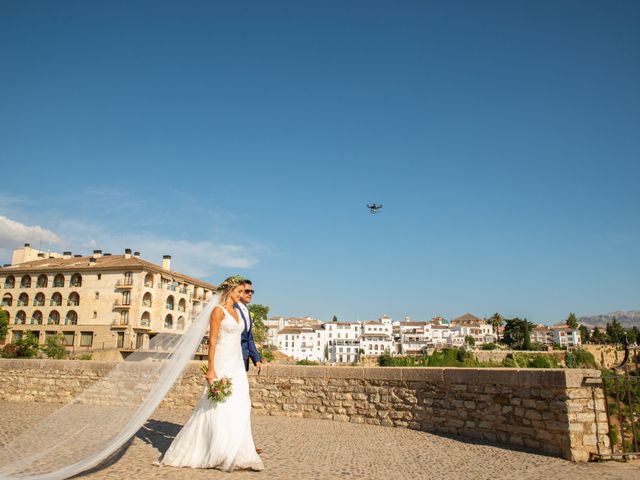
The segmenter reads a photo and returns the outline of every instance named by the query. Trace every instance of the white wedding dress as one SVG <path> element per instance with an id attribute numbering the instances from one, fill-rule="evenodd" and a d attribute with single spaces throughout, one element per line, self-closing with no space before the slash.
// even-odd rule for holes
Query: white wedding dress
<path id="1" fill-rule="evenodd" d="M 216 343 L 214 362 L 215 370 L 218 378 L 226 376 L 232 379 L 232 394 L 221 402 L 212 402 L 207 398 L 206 389 L 193 411 L 191 416 L 172 443 L 159 464 L 169 466 L 199 468 L 215 468 L 225 471 L 237 469 L 263 470 L 264 466 L 256 451 L 252 436 L 250 415 L 251 409 L 248 380 L 244 364 L 240 339 L 244 326 L 242 322 L 237 322 L 225 308 L 218 306 L 224 313 Z"/>

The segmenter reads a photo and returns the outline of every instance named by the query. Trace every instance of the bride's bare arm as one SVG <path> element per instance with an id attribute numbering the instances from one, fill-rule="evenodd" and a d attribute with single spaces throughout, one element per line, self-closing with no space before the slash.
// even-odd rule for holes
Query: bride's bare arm
<path id="1" fill-rule="evenodd" d="M 224 317 L 224 313 L 221 308 L 215 307 L 212 312 L 210 318 L 210 332 L 209 339 L 208 362 L 208 372 L 206 376 L 209 383 L 216 379 L 217 375 L 215 371 L 214 361 L 215 355 L 215 348 L 221 322 Z"/>

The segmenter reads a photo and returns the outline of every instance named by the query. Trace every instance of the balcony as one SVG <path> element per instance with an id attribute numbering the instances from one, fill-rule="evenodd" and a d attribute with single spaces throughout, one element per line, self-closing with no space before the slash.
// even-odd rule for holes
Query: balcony
<path id="1" fill-rule="evenodd" d="M 119 318 L 115 318 L 112 322 L 111 327 L 114 328 L 125 328 L 129 325 L 129 321 L 127 320 L 123 320 Z"/>
<path id="2" fill-rule="evenodd" d="M 44 300 L 34 300 L 33 302 L 33 306 L 44 306 L 45 304 Z"/>
<path id="3" fill-rule="evenodd" d="M 22 306 L 26 306 L 24 307 L 28 306 L 28 301 L 23 301 L 19 300 L 17 301 L 17 305 L 18 307 Z"/>
<path id="4" fill-rule="evenodd" d="M 116 288 L 121 289 L 131 289 L 133 286 L 133 280 L 117 280 L 116 283 Z"/>
<path id="5" fill-rule="evenodd" d="M 150 323 L 148 320 L 144 320 L 139 323 L 141 324 L 134 328 L 139 329 L 150 330 L 151 328 Z"/>
<path id="6" fill-rule="evenodd" d="M 61 301 L 51 300 L 50 302 L 50 306 L 62 306 L 62 302 Z"/>
<path id="7" fill-rule="evenodd" d="M 144 282 L 144 287 L 148 288 L 152 288 L 154 287 L 154 283 L 152 282 Z"/>
<path id="8" fill-rule="evenodd" d="M 180 287 L 179 289 L 179 293 L 186 294 L 188 293 L 188 289 L 185 287 Z"/>
<path id="9" fill-rule="evenodd" d="M 185 312 L 185 307 L 181 306 L 177 306 L 176 309 L 179 312 Z"/>
<path id="10" fill-rule="evenodd" d="M 113 307 L 116 308 L 129 308 L 131 307 L 131 303 L 122 301 L 123 300 L 116 299 L 113 303 Z"/>
<path id="11" fill-rule="evenodd" d="M 69 301 L 71 300 L 67 301 L 67 306 L 79 306 L 79 301 Z"/>

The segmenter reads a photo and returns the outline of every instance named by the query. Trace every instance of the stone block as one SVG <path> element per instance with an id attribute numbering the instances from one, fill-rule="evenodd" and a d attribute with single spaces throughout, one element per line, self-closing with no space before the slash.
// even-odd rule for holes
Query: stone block
<path id="1" fill-rule="evenodd" d="M 402 368 L 396 367 L 386 367 L 382 368 L 378 367 L 379 368 L 363 368 L 363 378 L 367 380 L 380 380 L 400 382 L 402 379 Z"/>
<path id="2" fill-rule="evenodd" d="M 360 380 L 364 379 L 364 369 L 360 367 L 327 367 L 325 372 L 326 378 L 341 379 L 356 379 Z"/>
<path id="3" fill-rule="evenodd" d="M 443 368 L 436 368 L 422 367 L 420 368 L 401 368 L 401 380 L 404 382 L 437 383 L 442 383 L 444 380 Z"/>

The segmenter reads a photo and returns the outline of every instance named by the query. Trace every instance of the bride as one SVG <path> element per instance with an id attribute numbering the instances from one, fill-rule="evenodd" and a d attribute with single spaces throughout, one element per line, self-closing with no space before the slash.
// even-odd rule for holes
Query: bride
<path id="1" fill-rule="evenodd" d="M 191 416 L 158 464 L 170 466 L 198 468 L 215 468 L 226 471 L 237 469 L 263 470 L 264 466 L 255 449 L 251 430 L 249 386 L 242 353 L 240 337 L 244 327 L 233 305 L 239 301 L 244 285 L 244 280 L 239 276 L 226 278 L 217 290 L 220 294 L 219 304 L 213 310 L 210 317 L 210 341 L 209 345 L 207 382 L 211 383 L 214 379 L 225 376 L 232 380 L 232 394 L 220 402 L 212 402 L 207 397 L 206 388 Z"/>

